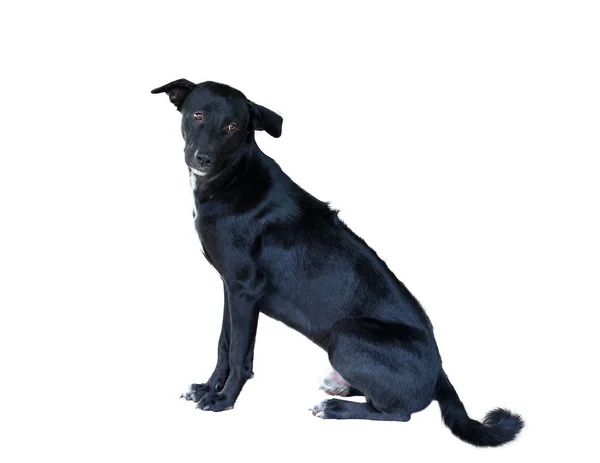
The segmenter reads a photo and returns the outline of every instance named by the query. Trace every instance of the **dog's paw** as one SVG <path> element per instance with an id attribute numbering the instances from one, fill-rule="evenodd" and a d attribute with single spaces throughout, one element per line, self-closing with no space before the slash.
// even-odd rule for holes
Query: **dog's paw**
<path id="1" fill-rule="evenodd" d="M 352 387 L 346 384 L 340 383 L 329 382 L 326 377 L 321 384 L 319 389 L 323 391 L 327 394 L 333 396 L 337 396 L 346 397 L 350 395 L 351 388 Z"/>
<path id="2" fill-rule="evenodd" d="M 207 394 L 211 392 L 218 392 L 222 390 L 227 380 L 227 376 L 217 376 L 213 375 L 206 383 L 194 384 L 190 385 L 188 391 L 181 394 L 181 398 L 184 398 L 189 401 L 198 402 L 203 397 Z"/>
<path id="3" fill-rule="evenodd" d="M 359 404 L 338 399 L 329 399 L 319 403 L 310 409 L 314 416 L 324 419 L 336 419 L 351 418 L 352 413 L 349 413 L 348 406 L 359 405 Z"/>
<path id="4" fill-rule="evenodd" d="M 320 386 L 320 390 L 323 390 L 326 394 L 334 396 L 340 396 L 344 397 L 352 395 L 353 387 L 340 376 L 336 371 L 332 371 L 329 375 L 324 378 Z"/>
<path id="5" fill-rule="evenodd" d="M 313 414 L 315 416 L 319 418 L 325 419 L 330 418 L 326 413 L 327 406 L 327 402 L 331 401 L 329 400 L 325 400 L 316 405 L 309 409 Z"/>
<path id="6" fill-rule="evenodd" d="M 228 396 L 220 392 L 210 392 L 202 397 L 198 403 L 197 408 L 206 411 L 212 411 L 216 412 L 228 410 L 233 408 L 234 403 L 232 399 Z"/>
<path id="7" fill-rule="evenodd" d="M 210 385 L 206 383 L 200 384 L 194 384 L 190 385 L 188 391 L 182 394 L 180 398 L 184 398 L 189 401 L 197 402 L 208 393 L 214 390 Z"/>

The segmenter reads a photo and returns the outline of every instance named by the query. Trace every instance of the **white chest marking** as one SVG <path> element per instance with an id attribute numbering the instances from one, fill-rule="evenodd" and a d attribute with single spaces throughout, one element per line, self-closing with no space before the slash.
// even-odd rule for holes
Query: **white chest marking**
<path id="1" fill-rule="evenodd" d="M 189 176 L 191 191 L 192 189 L 193 209 L 193 219 L 195 220 L 197 216 L 196 200 L 197 180 L 197 176 L 194 172 L 190 170 L 190 178 Z"/>

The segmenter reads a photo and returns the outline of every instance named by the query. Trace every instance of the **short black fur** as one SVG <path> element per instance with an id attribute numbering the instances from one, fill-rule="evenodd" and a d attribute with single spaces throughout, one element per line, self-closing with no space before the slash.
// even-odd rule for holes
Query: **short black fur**
<path id="1" fill-rule="evenodd" d="M 195 202 L 195 224 L 206 257 L 219 273 L 224 283 L 224 311 L 216 368 L 206 383 L 192 385 L 185 397 L 196 402 L 202 410 L 220 411 L 232 408 L 244 384 L 253 374 L 253 353 L 258 317 L 261 312 L 295 329 L 327 351 L 332 366 L 352 388 L 352 395 L 365 395 L 366 404 L 334 399 L 324 402 L 314 413 L 323 418 L 405 421 L 435 400 L 439 402 L 444 422 L 457 437 L 476 446 L 499 446 L 514 439 L 524 425 L 520 416 L 503 409 L 492 410 L 482 423 L 469 418 L 462 403 L 444 372 L 430 321 L 420 304 L 370 247 L 345 225 L 327 203 L 317 200 L 291 180 L 274 161 L 260 150 L 255 141 L 254 131 L 263 130 L 275 137 L 281 136 L 282 118 L 271 110 L 250 101 L 240 92 L 228 86 L 212 82 L 196 84 L 181 78 L 151 92 L 166 93 L 182 115 L 185 160 L 189 168 Z"/>

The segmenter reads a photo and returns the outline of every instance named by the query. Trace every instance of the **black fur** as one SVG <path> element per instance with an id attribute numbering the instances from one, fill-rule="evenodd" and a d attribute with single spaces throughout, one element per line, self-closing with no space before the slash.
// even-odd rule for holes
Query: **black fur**
<path id="1" fill-rule="evenodd" d="M 491 411 L 482 423 L 470 419 L 444 371 L 429 319 L 416 299 L 363 240 L 354 234 L 325 203 L 316 199 L 291 180 L 274 161 L 263 153 L 255 143 L 254 130 L 264 130 L 275 138 L 281 135 L 282 118 L 264 107 L 251 102 L 240 92 L 228 86 L 211 82 L 195 85 L 183 78 L 152 91 L 166 94 L 181 112 L 185 157 L 195 189 L 195 223 L 206 257 L 222 277 L 224 284 L 224 313 L 216 368 L 207 383 L 192 385 L 186 396 L 204 410 L 220 411 L 232 408 L 244 384 L 252 375 L 254 341 L 260 312 L 281 321 L 304 335 L 328 352 L 331 365 L 352 387 L 353 395 L 365 395 L 366 404 L 333 399 L 315 408 L 314 413 L 323 418 L 405 421 L 435 400 L 439 402 L 445 424 L 462 440 L 478 446 L 497 446 L 512 440 L 523 426 L 522 418 L 502 409 Z"/>

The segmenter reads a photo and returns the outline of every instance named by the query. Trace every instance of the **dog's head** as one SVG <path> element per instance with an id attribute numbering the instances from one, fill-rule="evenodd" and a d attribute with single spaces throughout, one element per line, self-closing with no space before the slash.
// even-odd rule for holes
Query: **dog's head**
<path id="1" fill-rule="evenodd" d="M 205 175 L 218 166 L 226 162 L 228 157 L 239 150 L 242 145 L 249 140 L 249 136 L 256 130 L 264 130 L 274 137 L 280 137 L 282 128 L 282 118 L 272 111 L 248 100 L 243 93 L 227 85 L 211 82 L 195 84 L 185 79 L 180 79 L 153 90 L 152 94 L 167 93 L 171 101 L 182 114 L 182 134 L 185 141 L 184 151 L 186 164 L 198 175 Z"/>

